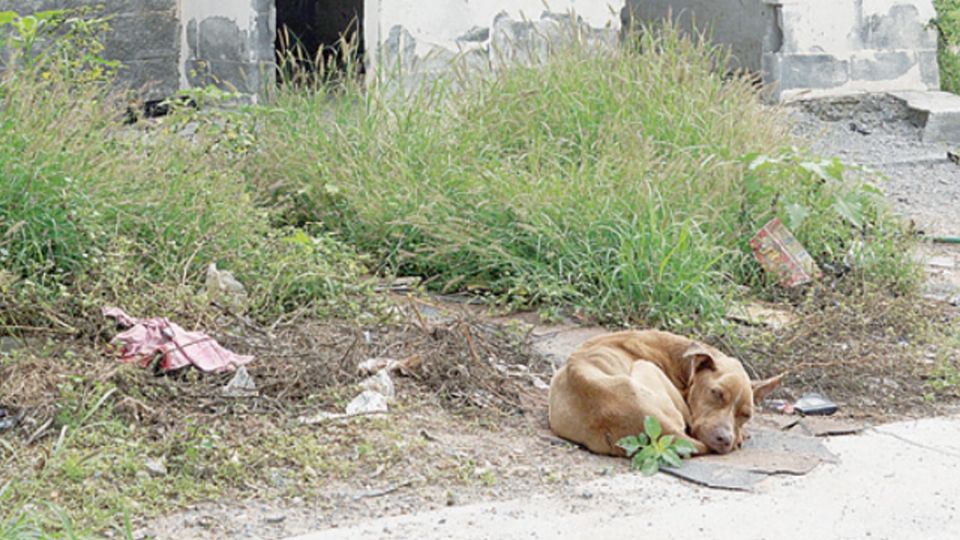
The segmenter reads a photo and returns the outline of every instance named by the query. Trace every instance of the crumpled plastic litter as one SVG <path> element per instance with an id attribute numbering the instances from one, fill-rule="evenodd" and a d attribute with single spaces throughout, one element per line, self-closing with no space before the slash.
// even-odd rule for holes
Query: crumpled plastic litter
<path id="1" fill-rule="evenodd" d="M 236 371 L 233 377 L 225 386 L 221 388 L 221 393 L 226 396 L 235 398 L 254 397 L 258 395 L 257 387 L 254 379 L 245 368 L 241 366 Z"/>
<path id="2" fill-rule="evenodd" d="M 234 371 L 240 366 L 252 361 L 253 357 L 236 354 L 224 348 L 211 337 L 201 332 L 189 332 L 166 318 L 138 319 L 132 317 L 119 308 L 109 307 L 103 309 L 103 315 L 116 320 L 121 327 L 128 328 L 113 339 L 113 343 L 122 346 L 119 361 L 126 363 L 137 363 L 143 368 L 147 368 L 157 355 L 161 355 L 159 367 L 160 371 L 173 371 L 192 365 L 204 372 L 224 373 Z"/>
<path id="3" fill-rule="evenodd" d="M 386 397 L 378 392 L 369 390 L 365 390 L 351 401 L 346 408 L 346 413 L 350 415 L 365 414 L 381 412 L 388 412 L 388 405 Z"/>
<path id="4" fill-rule="evenodd" d="M 23 416 L 23 413 L 15 414 L 15 411 L 4 406 L 0 406 L 0 432 L 2 432 L 11 429 L 17 425 Z"/>
<path id="5" fill-rule="evenodd" d="M 383 369 L 359 383 L 359 386 L 364 390 L 376 392 L 384 396 L 388 402 L 392 401 L 395 397 L 395 386 L 388 373 L 388 369 Z"/>

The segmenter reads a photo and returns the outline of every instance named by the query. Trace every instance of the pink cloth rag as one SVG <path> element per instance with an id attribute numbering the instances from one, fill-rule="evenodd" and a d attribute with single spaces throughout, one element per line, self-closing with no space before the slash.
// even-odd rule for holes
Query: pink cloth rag
<path id="1" fill-rule="evenodd" d="M 160 369 L 164 371 L 176 370 L 191 365 L 205 372 L 221 373 L 234 371 L 238 367 L 252 361 L 254 357 L 238 355 L 224 348 L 208 335 L 200 332 L 188 332 L 178 325 L 165 318 L 139 319 L 131 317 L 119 308 L 109 307 L 103 309 L 103 316 L 117 320 L 119 325 L 129 329 L 115 336 L 113 343 L 121 345 L 120 361 L 127 363 L 138 362 L 141 367 L 147 367 L 156 355 L 162 355 Z"/>

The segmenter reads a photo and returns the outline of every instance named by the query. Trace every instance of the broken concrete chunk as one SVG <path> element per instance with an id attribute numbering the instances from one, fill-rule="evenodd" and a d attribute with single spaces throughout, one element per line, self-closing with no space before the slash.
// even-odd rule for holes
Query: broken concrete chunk
<path id="1" fill-rule="evenodd" d="M 765 430 L 750 431 L 750 438 L 745 441 L 742 450 L 757 449 L 767 450 L 794 455 L 806 455 L 815 457 L 825 463 L 839 463 L 838 458 L 824 444 L 822 439 L 785 432 L 781 432 Z"/>
<path id="2" fill-rule="evenodd" d="M 378 392 L 369 390 L 365 390 L 351 401 L 346 408 L 346 413 L 350 415 L 375 413 L 388 411 L 387 399 L 383 395 Z"/>
<path id="3" fill-rule="evenodd" d="M 468 42 L 485 42 L 490 39 L 490 27 L 485 27 L 473 26 L 463 34 L 457 38 L 457 41 Z"/>
<path id="4" fill-rule="evenodd" d="M 382 369 L 372 376 L 362 381 L 359 386 L 365 390 L 376 392 L 385 397 L 388 401 L 392 401 L 395 397 L 395 386 L 386 369 Z"/>

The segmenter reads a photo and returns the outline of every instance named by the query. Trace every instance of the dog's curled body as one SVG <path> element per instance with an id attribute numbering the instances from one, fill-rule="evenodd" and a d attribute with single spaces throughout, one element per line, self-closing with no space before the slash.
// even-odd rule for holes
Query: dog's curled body
<path id="1" fill-rule="evenodd" d="M 673 366 L 672 353 L 679 355 L 690 345 L 679 336 L 663 333 L 640 335 L 624 332 L 597 337 L 586 342 L 573 353 L 567 363 L 553 377 L 550 390 L 549 423 L 554 432 L 566 439 L 582 444 L 595 453 L 623 456 L 624 452 L 616 444 L 621 438 L 642 433 L 645 416 L 657 417 L 664 433 L 688 439 L 702 452 L 707 451 L 703 444 L 688 437 L 685 430 L 690 421 L 690 412 L 681 392 L 660 366 Z M 651 347 L 644 338 L 658 338 L 665 347 Z"/>
<path id="2" fill-rule="evenodd" d="M 625 452 L 615 444 L 622 438 L 642 433 L 645 416 L 653 416 L 659 420 L 663 433 L 692 442 L 698 454 L 713 451 L 725 454 L 743 441 L 742 425 L 753 415 L 752 402 L 755 397 L 765 395 L 779 384 L 779 378 L 752 384 L 740 362 L 713 348 L 679 335 L 655 330 L 618 332 L 599 336 L 583 343 L 551 380 L 549 402 L 549 421 L 551 429 L 559 436 L 585 446 L 595 453 L 623 456 Z"/>

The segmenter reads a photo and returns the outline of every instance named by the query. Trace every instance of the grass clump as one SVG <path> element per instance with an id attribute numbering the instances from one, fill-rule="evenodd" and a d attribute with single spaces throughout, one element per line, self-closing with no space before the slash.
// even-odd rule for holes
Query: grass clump
<path id="1" fill-rule="evenodd" d="M 716 67 L 726 65 L 723 53 L 670 28 L 646 31 L 634 42 L 618 50 L 560 46 L 542 66 L 505 68 L 494 76 L 463 81 L 455 92 L 437 84 L 433 91 L 405 96 L 341 89 L 342 99 L 330 100 L 323 92 L 281 91 L 275 106 L 261 111 L 263 124 L 271 126 L 251 168 L 251 177 L 272 179 L 261 187 L 286 222 L 319 221 L 365 251 L 376 254 L 383 266 L 401 273 L 425 275 L 436 289 L 488 292 L 511 305 L 575 304 L 605 321 L 647 320 L 675 328 L 717 320 L 739 284 L 762 289 L 764 282 L 749 252 L 748 239 L 772 216 L 787 220 L 818 261 L 872 281 L 908 289 L 915 273 L 900 255 L 905 239 L 898 225 L 888 217 L 876 193 L 842 177 L 842 170 L 807 161 L 793 150 L 778 113 L 761 106 L 749 81 L 724 78 Z"/>
<path id="2" fill-rule="evenodd" d="M 937 15 L 934 24 L 938 31 L 938 61 L 940 70 L 941 86 L 943 90 L 955 93 L 960 93 L 960 0 L 934 0 L 934 5 Z"/>
<path id="3" fill-rule="evenodd" d="M 309 227 L 274 229 L 266 212 L 257 207 L 236 164 L 253 142 L 253 134 L 244 131 L 243 111 L 203 112 L 185 108 L 160 122 L 123 125 L 123 97 L 111 91 L 113 65 L 101 59 L 98 37 L 106 25 L 95 19 L 70 17 L 65 11 L 25 25 L 26 17 L 12 19 L 0 82 L 0 251 L 0 324 L 10 330 L 38 326 L 68 330 L 90 318 L 103 303 L 120 303 L 130 311 L 143 315 L 204 307 L 205 301 L 197 292 L 202 287 L 204 270 L 212 261 L 234 273 L 250 290 L 252 314 L 265 319 L 305 305 L 326 313 L 357 289 L 363 260 L 331 236 Z"/>

